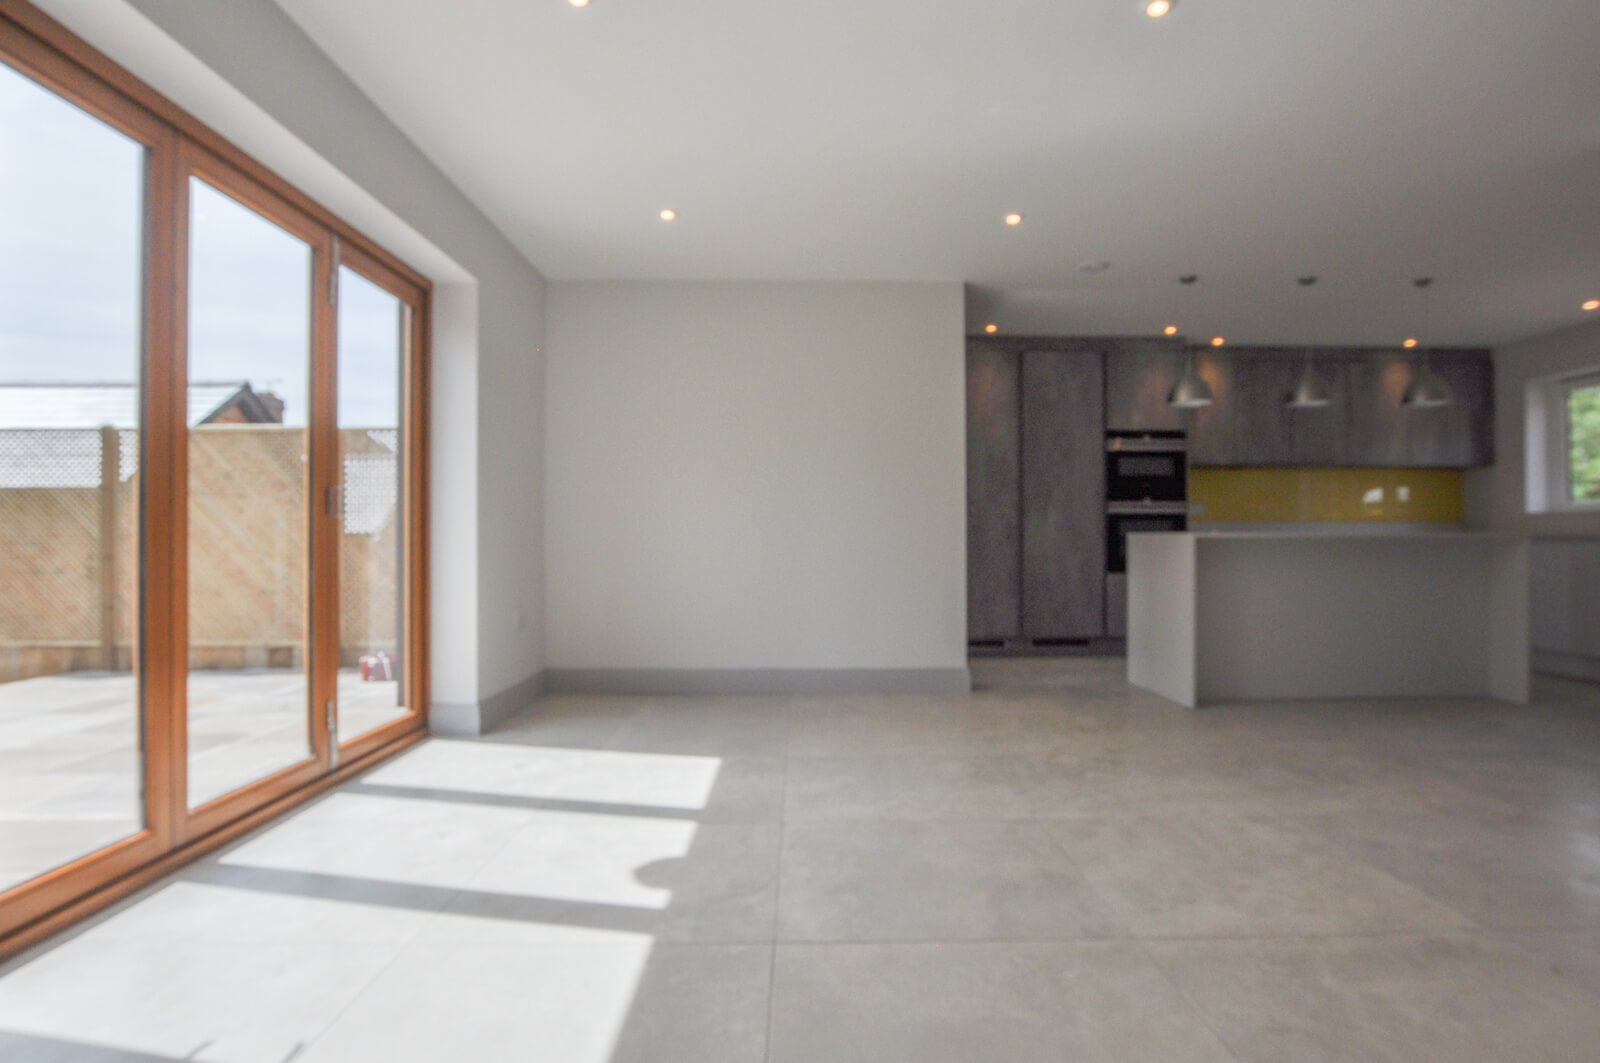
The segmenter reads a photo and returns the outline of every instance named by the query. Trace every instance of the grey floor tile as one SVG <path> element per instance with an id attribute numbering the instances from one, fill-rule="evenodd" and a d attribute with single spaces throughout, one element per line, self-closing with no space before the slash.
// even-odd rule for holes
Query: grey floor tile
<path id="1" fill-rule="evenodd" d="M 415 944 L 402 951 L 295 1063 L 359 1063 L 373 1059 L 393 1063 L 437 1063 L 441 1060 L 559 1060 L 565 1063 L 608 1063 L 651 957 L 649 937 L 593 930 L 580 937 L 537 944 L 525 941 L 510 945 Z"/>
<path id="2" fill-rule="evenodd" d="M 464 887 L 485 864 L 505 847 L 513 835 L 528 824 L 533 813 L 520 809 L 338 791 L 221 854 L 219 863 L 366 881 L 450 889 Z"/>
<path id="3" fill-rule="evenodd" d="M 717 757 L 503 745 L 461 740 L 433 740 L 414 749 L 362 776 L 365 791 L 441 791 L 467 802 L 475 796 L 485 801 L 520 799 L 537 808 L 539 802 L 560 802 L 603 812 L 612 807 L 639 808 L 693 816 L 707 805 L 722 766 Z"/>
<path id="4" fill-rule="evenodd" d="M 86 1044 L 173 1059 L 283 1059 L 318 1036 L 396 956 L 399 945 L 297 940 L 241 946 L 236 943 L 118 937 L 103 923 L 0 978 L 0 1031 L 74 1044 Z"/>
<path id="5" fill-rule="evenodd" d="M 652 931 L 659 942 L 728 943 L 771 942 L 779 891 L 781 825 L 774 823 L 707 823 L 700 826 L 685 858 L 640 868 L 636 874 L 641 881 L 668 891 L 669 899 Z"/>
<path id="6" fill-rule="evenodd" d="M 659 944 L 653 948 L 638 985 L 623 1028 L 608 1063 L 763 1063 L 766 1054 L 772 949 L 768 946 L 691 946 Z"/>
<path id="7" fill-rule="evenodd" d="M 1382 818 L 1337 816 L 1308 821 L 1355 857 L 1453 906 L 1482 926 L 1503 929 L 1600 928 L 1600 825 L 1591 831 L 1526 815 L 1491 817 L 1437 813 Z"/>
<path id="8" fill-rule="evenodd" d="M 1118 922 L 1054 840 L 1048 824 L 1032 821 L 935 823 L 890 821 L 790 824 L 785 831 L 778 931 L 781 941 L 895 941 L 1034 940 L 1111 937 L 1122 933 Z"/>
<path id="9" fill-rule="evenodd" d="M 843 757 L 791 756 L 789 761 L 786 818 L 790 823 L 862 819 L 937 820 L 991 820 L 1035 818 L 1069 806 L 1073 783 L 1067 766 L 1050 757 L 1020 754 Z"/>
<path id="10" fill-rule="evenodd" d="M 1514 945 L 1484 937 L 1385 938 L 1295 938 L 1152 943 L 1149 949 L 1240 1059 L 1265 1063 L 1363 1060 L 1369 1063 L 1415 1063 L 1420 1060 L 1480 1063 L 1508 1060 L 1574 1063 L 1594 1061 L 1600 1040 L 1600 1000 Z"/>
<path id="11" fill-rule="evenodd" d="M 643 932 L 660 941 L 711 943 L 770 942 L 777 904 L 779 824 L 712 823 L 546 813 L 511 841 L 450 903 L 449 912 L 508 923 L 569 925 Z"/>
<path id="12" fill-rule="evenodd" d="M 1496 935 L 1492 939 L 1519 945 L 1534 955 L 1547 971 L 1582 986 L 1600 999 L 1600 931 L 1563 931 L 1508 932 Z"/>
<path id="13" fill-rule="evenodd" d="M 194 942 L 247 949 L 258 945 L 305 943 L 309 945 L 397 946 L 409 942 L 420 934 L 434 910 L 443 902 L 443 895 L 427 891 L 412 896 L 401 886 L 381 899 L 355 891 L 346 883 L 327 884 L 323 880 L 254 869 L 200 863 L 133 899 L 91 931 L 101 940 L 126 941 L 130 948 L 158 948 L 168 942 Z"/>
<path id="14" fill-rule="evenodd" d="M 177 1057 L 153 1054 L 59 1038 L 31 1036 L 0 1031 L 0 1059 L 25 1061 L 29 1063 L 178 1063 Z"/>
<path id="15" fill-rule="evenodd" d="M 1196 811 L 1180 816 L 1062 821 L 1052 825 L 1053 834 L 1111 910 L 1139 937 L 1269 934 L 1363 933 L 1398 930 L 1444 930 L 1468 925 L 1463 915 L 1381 870 L 1354 859 L 1313 833 L 1285 822 Z"/>
<path id="16" fill-rule="evenodd" d="M 1222 1063 L 1233 1058 L 1140 947 L 1127 943 L 780 945 L 776 954 L 771 1063 L 968 1063 L 992 1060 L 1014 1063 L 1181 1060 L 1187 1063 Z"/>
<path id="17" fill-rule="evenodd" d="M 639 1061 L 1197 1061 L 1248 1060 L 1592 1060 L 1600 1035 L 1600 687 L 1540 682 L 1528 707 L 1464 700 L 1270 702 L 1185 711 L 1124 684 L 1121 660 L 974 661 L 975 691 L 946 697 L 546 698 L 483 740 L 429 742 L 121 904 L 55 943 L 0 967 L 0 1057 L 83 1063 L 471 1060 Z M 92 817 L 97 790 L 19 777 L 110 770 L 133 742 L 125 696 L 99 681 L 13 690 L 0 700 L 0 855 L 13 836 L 21 875 L 49 856 L 21 843 L 75 847 L 109 825 Z M 76 818 L 4 835 L 53 800 Z M 250 714 L 238 705 L 195 730 L 221 738 Z"/>

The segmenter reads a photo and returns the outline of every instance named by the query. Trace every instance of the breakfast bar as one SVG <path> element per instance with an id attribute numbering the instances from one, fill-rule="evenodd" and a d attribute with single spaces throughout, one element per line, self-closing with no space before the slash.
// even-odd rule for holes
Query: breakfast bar
<path id="1" fill-rule="evenodd" d="M 1527 540 L 1468 532 L 1397 534 L 1217 531 L 1128 535 L 1128 681 L 1188 707 L 1239 701 L 1379 697 L 1493 698 L 1525 704 L 1529 694 L 1529 585 Z"/>

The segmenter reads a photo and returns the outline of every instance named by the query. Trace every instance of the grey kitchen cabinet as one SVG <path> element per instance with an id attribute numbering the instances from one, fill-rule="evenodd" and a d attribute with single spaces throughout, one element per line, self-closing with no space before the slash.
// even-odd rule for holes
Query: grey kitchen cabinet
<path id="1" fill-rule="evenodd" d="M 1104 358 L 1098 343 L 1041 343 L 970 341 L 967 360 L 968 552 L 968 636 L 970 642 L 1003 643 L 1019 640 L 1084 639 L 1102 636 L 1105 622 L 1104 407 Z"/>
<path id="2" fill-rule="evenodd" d="M 1110 638 L 1126 639 L 1127 633 L 1128 594 L 1126 573 L 1108 573 L 1105 578 L 1106 588 L 1106 636 Z"/>
<path id="3" fill-rule="evenodd" d="M 1407 433 L 1408 464 L 1415 466 L 1469 468 L 1493 464 L 1494 454 L 1493 365 L 1489 358 L 1468 352 L 1430 352 L 1431 369 L 1451 388 L 1453 400 L 1449 405 L 1435 408 L 1415 408 L 1408 410 Z"/>
<path id="4" fill-rule="evenodd" d="M 1190 411 L 1188 419 L 1191 463 L 1197 465 L 1259 466 L 1336 465 L 1343 461 L 1347 426 L 1346 388 L 1342 363 L 1324 362 L 1316 367 L 1319 374 L 1330 386 L 1333 400 L 1327 408 L 1291 409 L 1286 402 L 1303 369 L 1304 353 L 1272 347 L 1241 351 L 1202 351 L 1197 358 L 1197 369 L 1213 390 L 1214 404 Z"/>
<path id="5" fill-rule="evenodd" d="M 1086 639 L 1104 634 L 1105 568 L 1103 358 L 1077 351 L 1030 349 L 1021 354 L 1021 408 L 1022 632 L 1032 639 Z"/>
<path id="6" fill-rule="evenodd" d="M 1346 365 L 1350 410 L 1347 455 L 1351 466 L 1402 467 L 1410 463 L 1408 444 L 1408 410 L 1401 401 L 1412 376 L 1411 359 L 1398 350 L 1353 358 Z"/>
<path id="7" fill-rule="evenodd" d="M 991 641 L 1018 637 L 1021 632 L 1020 428 L 1019 365 L 1015 354 L 990 346 L 974 344 L 968 348 L 967 373 L 968 628 L 970 641 Z"/>
<path id="8" fill-rule="evenodd" d="M 1312 370 L 1328 389 L 1331 402 L 1325 407 L 1284 409 L 1290 425 L 1291 465 L 1337 467 L 1349 465 L 1350 404 L 1347 361 L 1313 351 Z M 1292 368 L 1289 381 L 1278 401 L 1284 404 L 1304 370 L 1304 350 L 1289 352 Z"/>
<path id="9" fill-rule="evenodd" d="M 1182 427 L 1186 430 L 1189 461 L 1191 465 L 1210 466 L 1226 466 L 1240 463 L 1237 444 L 1236 421 L 1239 413 L 1237 399 L 1234 360 L 1230 353 L 1209 349 L 1196 351 L 1194 356 L 1197 373 L 1211 389 L 1213 401 L 1210 405 L 1180 411 L 1183 418 Z"/>
<path id="10" fill-rule="evenodd" d="M 1105 401 L 1105 427 L 1107 431 L 1183 430 L 1186 426 L 1183 412 L 1168 405 L 1167 399 L 1179 373 L 1184 348 L 1176 341 L 1145 339 L 1107 341 L 1104 345 Z"/>
<path id="11" fill-rule="evenodd" d="M 1429 352 L 1430 367 L 1452 388 L 1453 401 L 1439 408 L 1407 408 L 1402 400 L 1421 356 L 1401 351 L 1367 354 L 1348 362 L 1349 403 L 1348 464 L 1356 466 L 1400 466 L 1470 468 L 1494 463 L 1493 366 L 1487 351 L 1442 350 Z"/>
<path id="12" fill-rule="evenodd" d="M 1493 367 L 1486 351 L 1431 351 L 1431 366 L 1453 388 L 1454 402 L 1435 409 L 1408 408 L 1401 402 L 1417 365 L 1417 357 L 1405 351 L 1315 351 L 1313 370 L 1330 388 L 1332 402 L 1324 408 L 1290 409 L 1285 401 L 1304 368 L 1304 350 L 1265 348 L 1199 351 L 1198 370 L 1213 390 L 1214 404 L 1186 412 L 1190 463 L 1197 466 L 1345 466 L 1469 468 L 1493 463 Z"/>
<path id="13" fill-rule="evenodd" d="M 1257 466 L 1288 466 L 1296 463 L 1294 440 L 1295 422 L 1285 401 L 1294 385 L 1299 366 L 1275 350 L 1239 354 L 1232 357 L 1236 408 L 1233 429 L 1236 460 L 1238 464 Z"/>

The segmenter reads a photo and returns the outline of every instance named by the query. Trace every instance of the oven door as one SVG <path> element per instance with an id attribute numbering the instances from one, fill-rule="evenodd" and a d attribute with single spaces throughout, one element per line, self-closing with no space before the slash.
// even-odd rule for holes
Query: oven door
<path id="1" fill-rule="evenodd" d="M 1106 456 L 1107 501 L 1141 502 L 1183 502 L 1187 496 L 1186 456 L 1183 450 L 1108 450 Z"/>
<path id="2" fill-rule="evenodd" d="M 1180 532 L 1186 530 L 1186 512 L 1170 509 L 1166 512 L 1132 512 L 1112 513 L 1107 516 L 1107 573 L 1126 573 L 1126 535 L 1136 532 Z"/>

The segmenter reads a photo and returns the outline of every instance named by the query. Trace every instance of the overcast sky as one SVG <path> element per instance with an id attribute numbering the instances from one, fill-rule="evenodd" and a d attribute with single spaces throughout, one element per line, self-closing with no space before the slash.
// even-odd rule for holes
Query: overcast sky
<path id="1" fill-rule="evenodd" d="M 144 155 L 142 146 L 0 63 L 0 382 L 133 383 L 138 380 L 140 258 Z M 311 259 L 309 246 L 201 181 L 191 181 L 190 380 L 246 381 L 285 400 L 285 422 L 305 425 L 308 407 Z M 385 427 L 397 425 L 399 304 L 393 295 L 342 269 L 339 329 L 339 413 L 342 426 Z"/>

